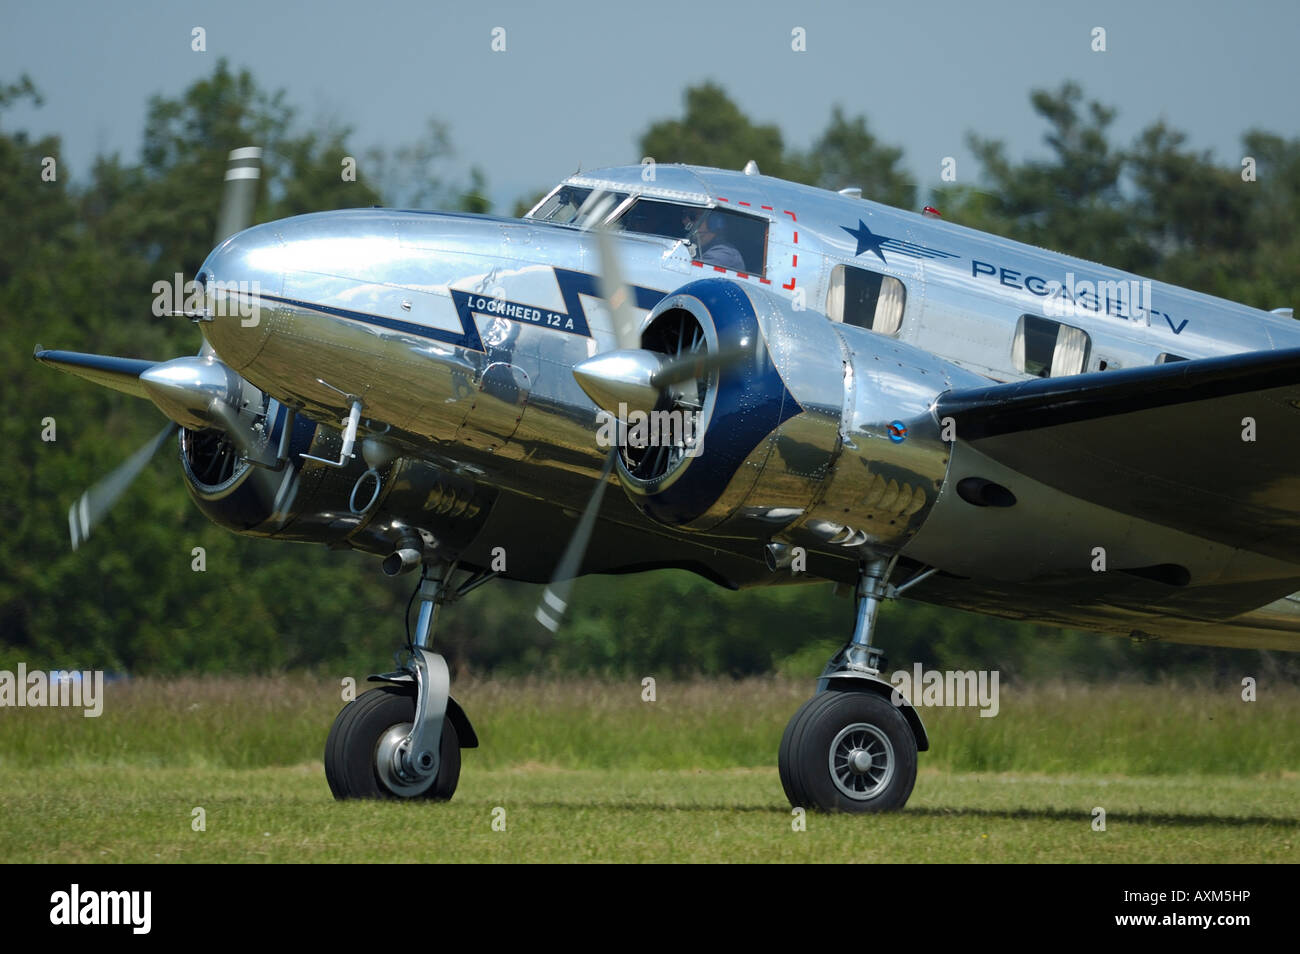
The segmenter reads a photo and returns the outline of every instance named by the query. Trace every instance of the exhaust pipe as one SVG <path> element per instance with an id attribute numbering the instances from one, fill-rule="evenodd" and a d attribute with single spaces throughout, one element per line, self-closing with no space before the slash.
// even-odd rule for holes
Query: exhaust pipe
<path id="1" fill-rule="evenodd" d="M 411 571 L 421 564 L 423 556 L 423 543 L 419 535 L 405 534 L 398 540 L 395 551 L 385 558 L 382 563 L 382 571 L 389 576 L 396 576 Z"/>
<path id="2" fill-rule="evenodd" d="M 787 569 L 792 565 L 794 554 L 794 548 L 788 544 L 780 543 L 767 543 L 764 549 L 765 562 L 770 572 Z"/>

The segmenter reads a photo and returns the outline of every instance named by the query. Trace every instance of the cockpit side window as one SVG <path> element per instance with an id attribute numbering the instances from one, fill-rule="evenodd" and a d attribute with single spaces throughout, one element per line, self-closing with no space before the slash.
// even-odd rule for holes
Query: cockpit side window
<path id="1" fill-rule="evenodd" d="M 612 225 L 618 229 L 677 240 L 688 238 L 692 220 L 702 209 L 693 207 L 667 202 L 640 198 Z"/>
<path id="2" fill-rule="evenodd" d="M 633 203 L 614 225 L 627 231 L 689 242 L 691 258 L 704 264 L 722 267 L 738 272 L 760 276 L 764 275 L 768 224 L 766 219 L 721 209 L 693 206 L 640 197 Z"/>

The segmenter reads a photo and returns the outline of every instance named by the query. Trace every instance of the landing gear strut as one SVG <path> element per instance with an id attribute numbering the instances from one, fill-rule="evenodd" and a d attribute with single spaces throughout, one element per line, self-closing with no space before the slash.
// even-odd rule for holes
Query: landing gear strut
<path id="1" fill-rule="evenodd" d="M 861 813 L 897 810 L 906 803 L 915 782 L 918 750 L 928 749 L 928 737 L 913 707 L 878 673 L 887 665 L 882 651 L 871 644 L 880 604 L 934 571 L 926 571 L 896 589 L 887 583 L 898 557 L 891 560 L 875 559 L 862 564 L 857 589 L 857 614 L 852 639 L 831 658 L 818 681 L 816 694 L 795 713 L 783 734 L 778 759 L 781 783 L 792 806 L 823 811 Z"/>
<path id="2" fill-rule="evenodd" d="M 477 746 L 477 738 L 462 709 L 449 694 L 449 672 L 445 659 L 430 649 L 438 609 L 494 577 L 496 573 L 475 572 L 457 586 L 452 586 L 453 562 L 424 563 L 418 594 L 420 606 L 416 629 L 407 648 L 407 656 L 396 671 L 369 678 L 388 684 L 368 691 L 344 707 L 333 724 L 326 743 L 325 764 L 327 779 L 335 799 L 366 798 L 424 798 L 449 801 L 456 789 L 460 772 L 460 750 Z"/>

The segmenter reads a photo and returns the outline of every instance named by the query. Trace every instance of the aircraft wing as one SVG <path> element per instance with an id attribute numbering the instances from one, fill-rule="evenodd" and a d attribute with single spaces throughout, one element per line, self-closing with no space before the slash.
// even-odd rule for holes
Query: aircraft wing
<path id="1" fill-rule="evenodd" d="M 34 357 L 41 363 L 75 375 L 97 384 L 141 398 L 149 397 L 139 379 L 140 374 L 154 366 L 157 362 L 145 360 L 56 350 L 41 350 L 38 345 Z"/>
<path id="2" fill-rule="evenodd" d="M 954 420 L 956 439 L 1024 475 L 1090 502 L 1222 543 L 1300 564 L 1300 348 L 1233 355 L 947 392 L 936 401 L 936 418 Z"/>

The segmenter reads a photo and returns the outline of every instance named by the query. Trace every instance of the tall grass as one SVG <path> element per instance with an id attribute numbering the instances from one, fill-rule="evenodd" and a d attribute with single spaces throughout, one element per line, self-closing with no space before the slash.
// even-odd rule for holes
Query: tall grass
<path id="1" fill-rule="evenodd" d="M 1258 702 L 1242 702 L 1239 690 L 1180 683 L 1103 685 L 1002 685 L 999 715 L 981 719 L 978 709 L 922 708 L 933 747 L 921 757 L 921 767 L 955 771 L 1144 775 L 1281 775 L 1300 771 L 1300 688 L 1260 686 Z M 785 722 L 812 690 L 809 681 L 774 677 L 739 680 L 658 681 L 655 702 L 644 702 L 639 680 L 466 680 L 454 687 L 478 732 L 483 747 L 465 756 L 466 769 L 546 765 L 564 768 L 712 769 L 772 766 Z M 3 769 L 106 765 L 149 767 L 257 768 L 319 761 L 328 727 L 342 705 L 340 683 L 309 676 L 140 680 L 108 684 L 102 717 L 84 719 L 80 710 L 0 708 L 0 765 Z"/>

